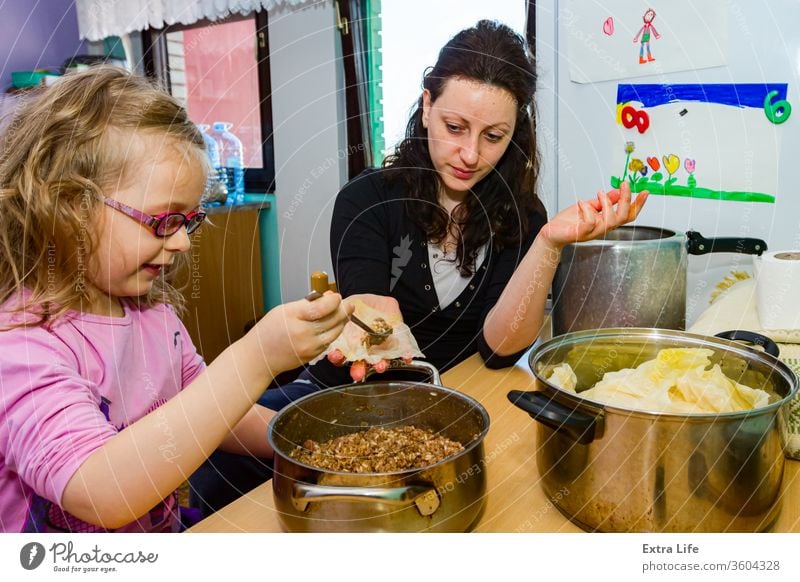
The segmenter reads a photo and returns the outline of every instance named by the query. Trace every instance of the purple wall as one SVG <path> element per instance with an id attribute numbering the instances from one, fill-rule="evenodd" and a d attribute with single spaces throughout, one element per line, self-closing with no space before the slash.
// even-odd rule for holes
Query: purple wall
<path id="1" fill-rule="evenodd" d="M 0 92 L 4 92 L 11 83 L 11 72 L 41 68 L 58 69 L 65 59 L 76 54 L 82 54 L 87 51 L 79 39 L 77 15 L 73 0 L 0 0 L 0 72 Z"/>

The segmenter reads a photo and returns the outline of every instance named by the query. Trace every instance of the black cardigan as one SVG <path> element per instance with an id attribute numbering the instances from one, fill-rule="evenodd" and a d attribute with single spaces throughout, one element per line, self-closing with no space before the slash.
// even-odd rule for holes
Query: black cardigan
<path id="1" fill-rule="evenodd" d="M 529 231 L 523 237 L 520 245 L 498 251 L 489 239 L 485 260 L 477 268 L 472 280 L 459 297 L 444 309 L 440 308 L 429 267 L 426 236 L 407 214 L 400 186 L 389 187 L 385 180 L 386 170 L 369 169 L 363 172 L 344 187 L 337 197 L 333 212 L 330 240 L 335 280 L 343 296 L 366 293 L 392 296 L 398 300 L 404 320 L 410 327 L 426 359 L 443 371 L 478 351 L 489 368 L 500 368 L 513 365 L 525 350 L 506 356 L 496 355 L 487 344 L 482 329 L 485 318 L 497 301 L 516 268 L 547 219 L 542 204 L 529 218 Z"/>

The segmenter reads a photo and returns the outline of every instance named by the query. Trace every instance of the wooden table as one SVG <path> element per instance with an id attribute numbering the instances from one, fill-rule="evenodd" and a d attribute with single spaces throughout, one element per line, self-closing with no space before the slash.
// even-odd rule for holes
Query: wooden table
<path id="1" fill-rule="evenodd" d="M 577 532 L 582 531 L 563 516 L 545 496 L 539 483 L 540 478 L 536 465 L 536 423 L 527 414 L 510 403 L 506 396 L 510 389 L 528 389 L 533 386 L 533 378 L 525 363 L 525 358 L 514 367 L 502 370 L 490 370 L 484 367 L 479 356 L 475 355 L 443 375 L 443 385 L 468 393 L 486 407 L 491 419 L 490 429 L 485 440 L 485 456 L 487 463 L 487 495 L 485 511 L 475 529 L 479 532 Z M 271 482 L 267 482 L 193 527 L 190 532 L 282 532 L 273 501 Z M 783 506 L 781 514 L 772 531 L 800 533 L 800 461 L 787 459 L 782 492 Z"/>

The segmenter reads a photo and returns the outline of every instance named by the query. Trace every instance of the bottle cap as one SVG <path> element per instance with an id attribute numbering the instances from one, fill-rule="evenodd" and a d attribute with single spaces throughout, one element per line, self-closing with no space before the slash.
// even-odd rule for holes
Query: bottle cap
<path id="1" fill-rule="evenodd" d="M 227 122 L 216 121 L 213 123 L 213 127 L 214 131 L 221 132 L 226 130 L 226 128 Z"/>

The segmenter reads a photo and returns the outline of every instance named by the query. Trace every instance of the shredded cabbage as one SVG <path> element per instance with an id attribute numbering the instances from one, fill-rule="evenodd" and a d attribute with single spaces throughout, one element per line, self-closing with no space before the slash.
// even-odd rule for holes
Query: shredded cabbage
<path id="1" fill-rule="evenodd" d="M 580 392 L 581 397 L 614 406 L 658 412 L 687 414 L 698 413 L 721 413 L 751 410 L 768 404 L 769 396 L 764 390 L 751 388 L 735 381 L 725 375 L 718 364 L 711 365 L 712 350 L 700 348 L 670 348 L 661 350 L 655 359 L 643 363 L 633 369 L 629 368 L 606 373 L 600 381 L 588 390 Z M 554 368 L 548 380 L 554 385 L 566 391 L 576 393 L 577 377 L 569 364 L 563 363 Z"/>

